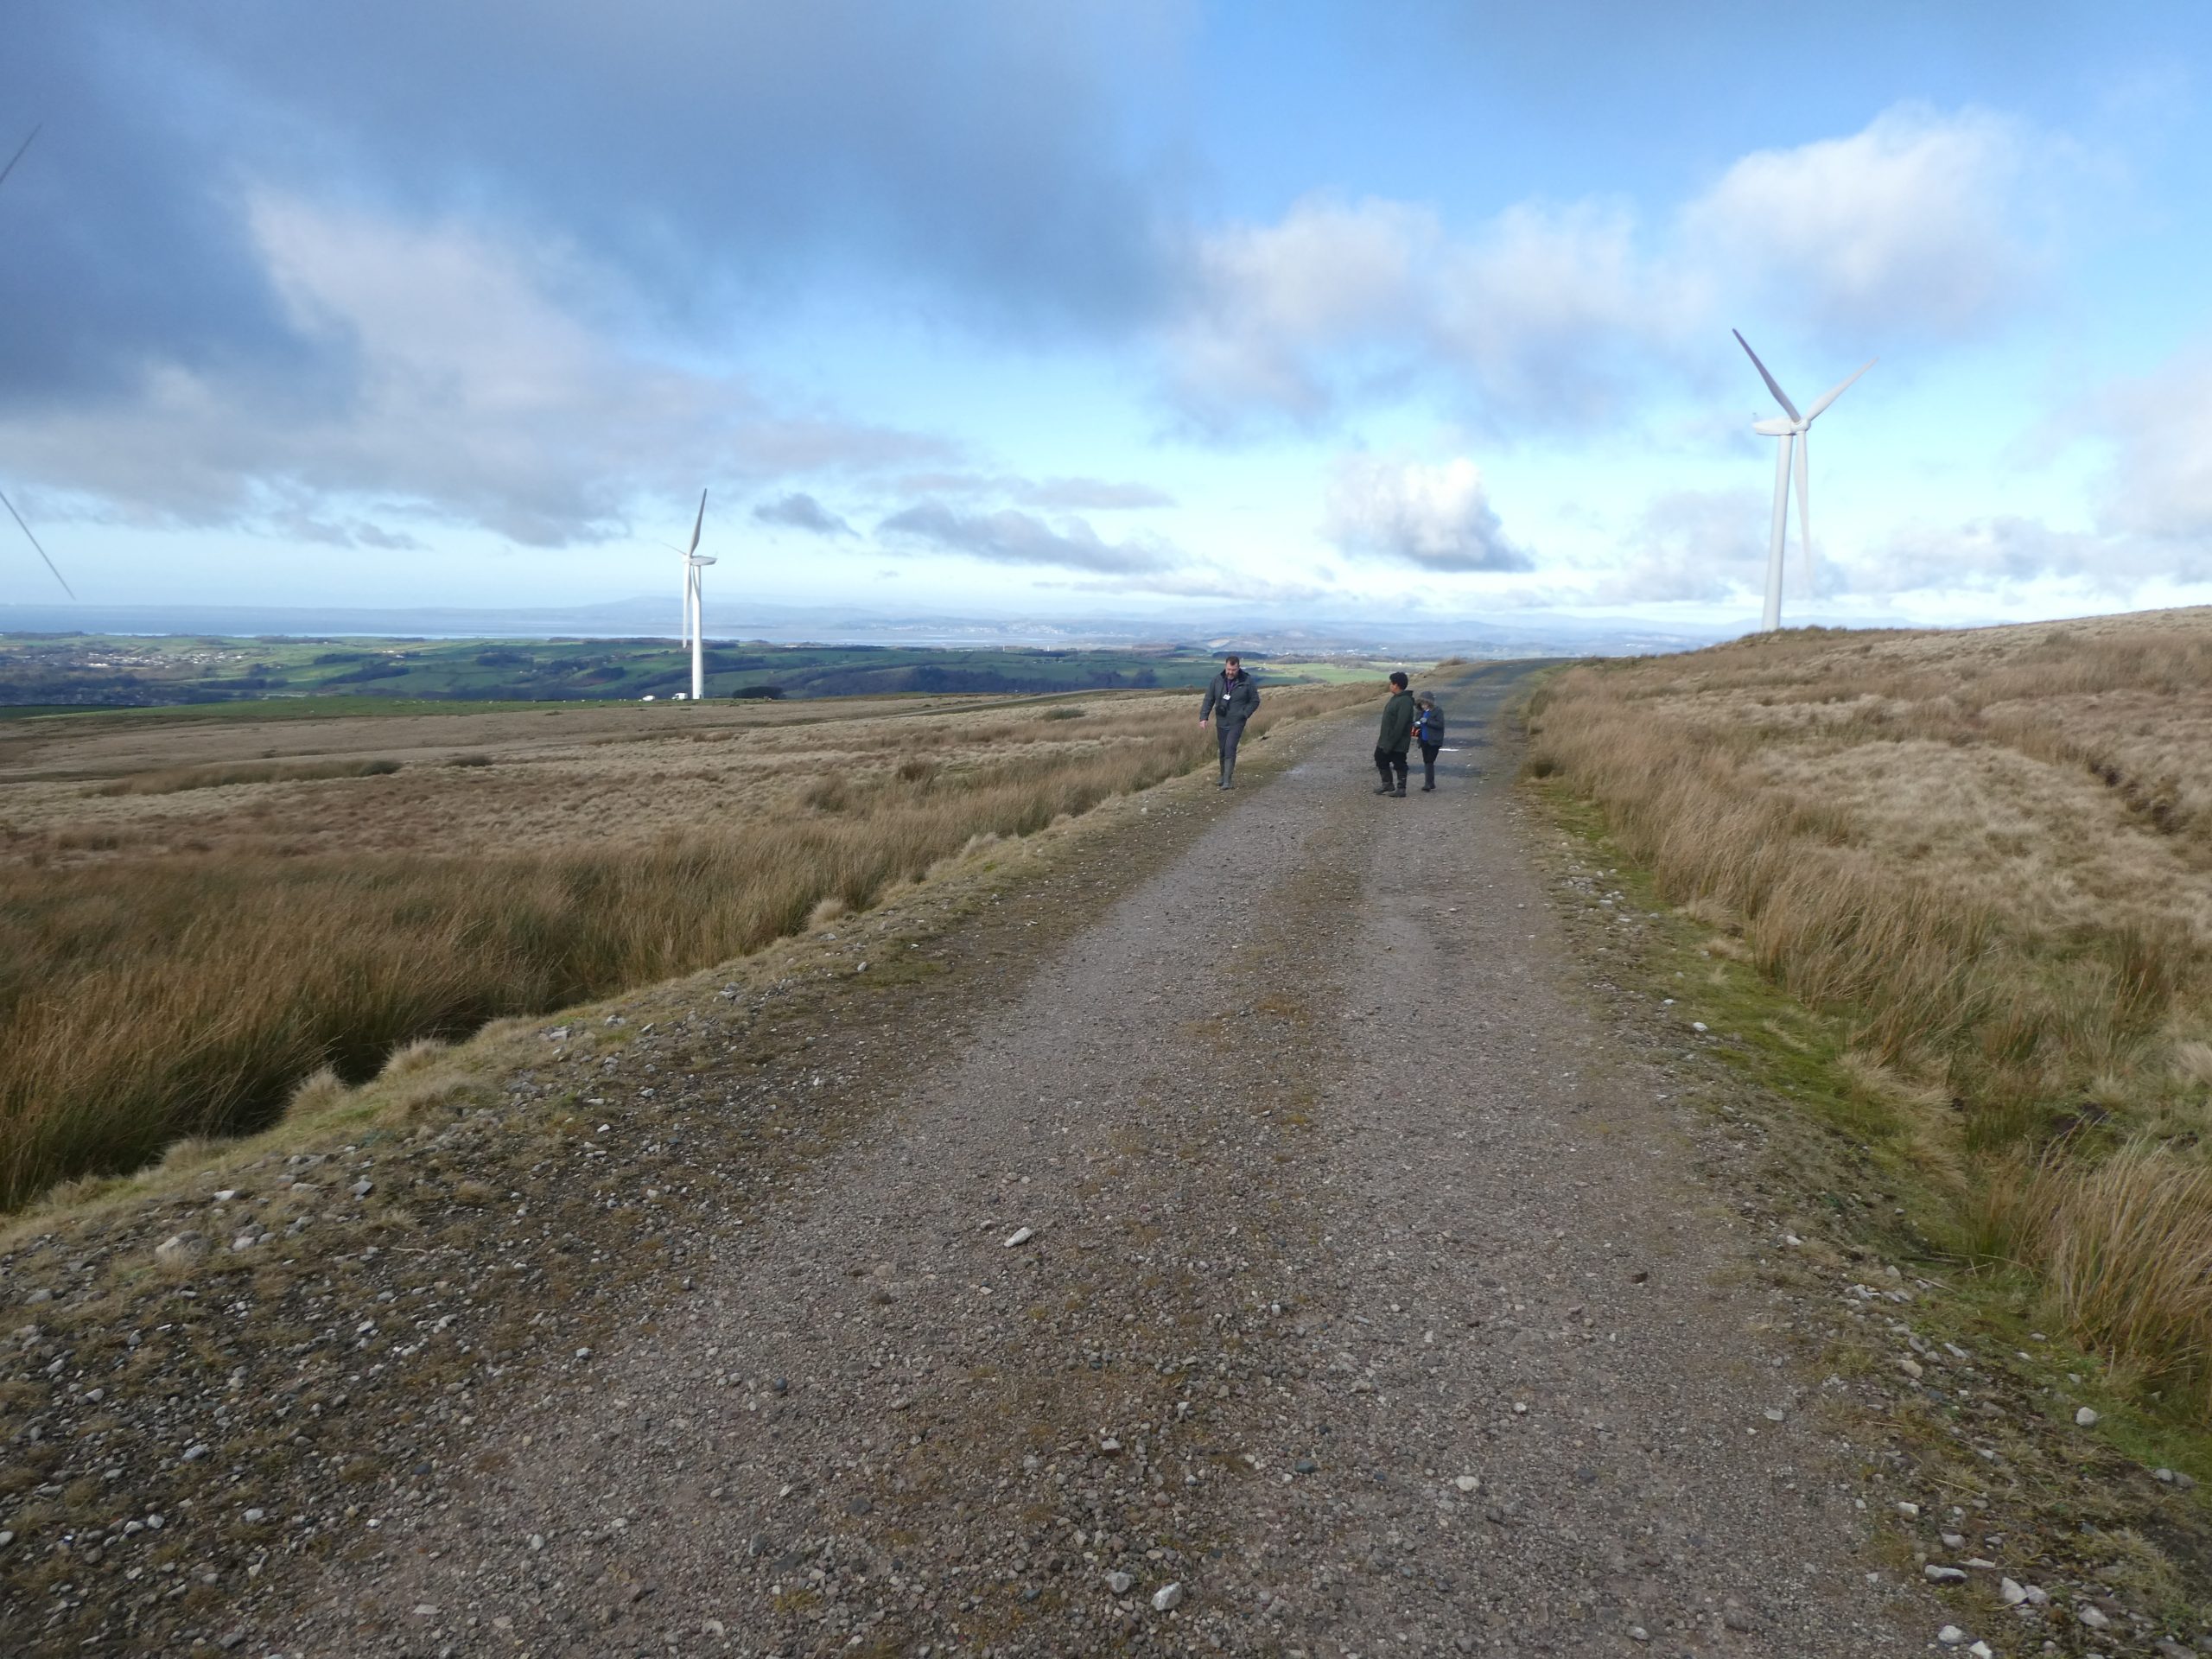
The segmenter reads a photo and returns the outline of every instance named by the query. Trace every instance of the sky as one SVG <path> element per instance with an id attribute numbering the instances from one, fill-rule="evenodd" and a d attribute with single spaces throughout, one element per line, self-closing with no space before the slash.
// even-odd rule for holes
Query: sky
<path id="1" fill-rule="evenodd" d="M 1740 329 L 1799 408 L 1874 359 L 1810 433 L 1811 560 L 1790 524 L 1784 620 L 1953 625 L 2212 602 L 2212 10 L 2196 0 L 2115 8 L 2037 0 L 1696 4 L 1186 3 L 1182 0 L 17 0 L 0 31 L 0 162 L 35 131 L 0 187 L 0 486 L 86 605 L 549 607 L 680 592 L 680 544 L 704 488 L 708 632 L 740 626 L 747 603 L 1039 617 L 1607 616 L 1732 631 L 1758 623 L 1778 446 L 1751 427 L 1781 412 L 1730 332 Z M 63 598 L 31 542 L 0 519 L 0 607 Z"/>

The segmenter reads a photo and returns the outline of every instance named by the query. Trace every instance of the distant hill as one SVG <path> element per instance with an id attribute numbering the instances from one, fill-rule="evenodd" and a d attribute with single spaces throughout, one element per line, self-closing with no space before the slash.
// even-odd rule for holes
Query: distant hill
<path id="1" fill-rule="evenodd" d="M 1414 613 L 1411 617 L 1294 619 L 1220 607 L 1172 618 L 1102 615 L 1081 620 L 880 613 L 861 608 L 734 604 L 712 620 L 721 638 L 785 643 L 936 646 L 1175 646 L 1207 650 L 1229 646 L 1287 654 L 1515 657 L 1644 654 L 1686 649 L 1716 642 L 1732 630 L 1666 629 L 1630 620 L 1517 613 L 1508 619 Z M 410 638 L 429 639 L 674 639 L 680 609 L 668 600 L 642 597 L 589 606 L 502 610 L 425 607 L 369 608 L 188 606 L 0 605 L 0 634 L 187 635 L 234 638 Z"/>

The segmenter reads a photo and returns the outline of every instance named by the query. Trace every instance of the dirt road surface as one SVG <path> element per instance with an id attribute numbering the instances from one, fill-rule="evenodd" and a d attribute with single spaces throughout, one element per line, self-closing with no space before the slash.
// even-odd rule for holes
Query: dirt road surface
<path id="1" fill-rule="evenodd" d="M 893 1115 L 751 1223 L 702 1242 L 690 1293 L 653 1332 L 589 1357 L 587 1382 L 502 1425 L 452 1500 L 385 1519 L 382 1548 L 321 1567 L 241 1635 L 241 1653 L 611 1654 L 1878 1654 L 1927 1650 L 1940 1614 L 1858 1551 L 1867 1522 L 1776 1338 L 1768 1293 L 1750 1281 L 1727 1204 L 1694 1170 L 1687 1117 L 1583 1001 L 1485 724 L 1512 677 L 1492 671 L 1447 697 L 1456 724 L 1437 793 L 1375 797 L 1364 718 L 1327 726 L 1293 766 L 1249 789 L 1178 858 L 1049 952 L 1045 967 Z"/>

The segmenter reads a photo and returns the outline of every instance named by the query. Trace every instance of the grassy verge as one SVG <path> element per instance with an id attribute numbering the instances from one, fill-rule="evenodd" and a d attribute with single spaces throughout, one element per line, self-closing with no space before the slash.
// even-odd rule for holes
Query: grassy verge
<path id="1" fill-rule="evenodd" d="M 2212 843 L 2199 800 L 2212 791 L 2195 727 L 2212 709 L 2203 674 L 2212 623 L 2191 614 L 2109 621 L 2098 634 L 2016 628 L 1948 637 L 1802 638 L 1750 641 L 1662 663 L 1588 665 L 1560 677 L 1533 705 L 1531 767 L 1596 804 L 1624 854 L 1651 872 L 1657 888 L 1795 1000 L 1840 1022 L 1847 1064 L 1929 1103 L 1918 1153 L 1952 1189 L 1955 1217 L 1942 1242 L 1963 1261 L 2027 1269 L 2045 1289 L 2041 1317 L 2096 1352 L 2161 1408 L 2212 1422 Z"/>
<path id="2" fill-rule="evenodd" d="M 60 1180 L 137 1167 L 180 1138 L 247 1133 L 272 1122 L 295 1089 L 327 1068 L 342 1082 L 360 1082 L 411 1040 L 457 1038 L 495 1018 L 542 1012 L 740 957 L 800 929 L 823 904 L 862 911 L 980 838 L 1018 836 L 1205 763 L 1212 745 L 1180 697 L 1079 721 L 1084 739 L 1043 753 L 986 725 L 969 739 L 974 753 L 925 753 L 821 779 L 790 810 L 627 846 L 573 840 L 552 851 L 302 855 L 249 851 L 127 857 L 66 868 L 0 868 L 0 1208 L 17 1206 Z M 1255 728 L 1281 714 L 1321 708 L 1346 694 L 1318 690 L 1278 694 Z M 156 772 L 147 787 L 170 791 L 193 785 Z"/>
<path id="3" fill-rule="evenodd" d="M 2212 1479 L 2212 1443 L 2190 1334 L 2126 1325 L 2149 1306 L 2189 1309 L 2203 1273 L 2188 1254 L 2192 1188 L 2152 1203 L 2137 1160 L 2187 1155 L 2128 1135 L 2064 1135 L 2024 1158 L 2018 1146 L 1974 1130 L 1972 1104 L 1920 1046 L 1890 1060 L 1871 1034 L 1897 1011 L 1835 994 L 1808 995 L 1790 971 L 1789 934 L 1763 941 L 1751 912 L 1718 904 L 1658 851 L 1667 840 L 1539 730 L 1526 784 L 1559 830 L 1557 884 L 1571 931 L 1628 1032 L 1682 1077 L 1719 1141 L 1747 1160 L 1726 1182 L 1769 1234 L 1761 1270 L 1815 1312 L 1802 1331 L 1835 1432 L 1853 1442 L 1869 1507 L 1894 1522 L 1891 1550 L 1902 1572 L 1986 1555 L 2056 1599 L 2031 1618 L 1999 1602 L 1996 1572 L 1973 1573 L 1959 1592 L 1971 1624 L 2004 1651 L 2158 1651 L 2158 1640 L 2189 1642 L 2212 1625 L 2212 1520 L 2197 1484 Z M 2057 1263 L 2018 1248 L 2023 1211 L 2071 1204 L 2073 1252 Z M 1653 772 L 1710 763 L 1674 753 L 1664 734 L 1643 745 Z M 1548 728 L 1572 685 L 1556 679 L 1535 696 L 1535 724 Z"/>

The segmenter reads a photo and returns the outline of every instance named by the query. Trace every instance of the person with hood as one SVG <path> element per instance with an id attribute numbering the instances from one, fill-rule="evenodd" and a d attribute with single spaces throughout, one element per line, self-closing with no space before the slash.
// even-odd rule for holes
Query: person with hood
<path id="1" fill-rule="evenodd" d="M 1413 734 L 1421 750 L 1425 770 L 1424 793 L 1435 791 L 1435 764 L 1442 745 L 1445 724 L 1441 711 L 1433 696 L 1423 695 L 1416 699 L 1417 709 Z"/>
<path id="2" fill-rule="evenodd" d="M 1407 794 L 1408 758 L 1415 718 L 1415 702 L 1408 689 L 1408 677 L 1401 670 L 1388 677 L 1393 690 L 1384 707 L 1374 757 L 1382 780 L 1375 793 L 1404 798 Z"/>
<path id="3" fill-rule="evenodd" d="M 1240 655 L 1230 652 L 1206 690 L 1198 723 L 1203 729 L 1217 715 L 1216 728 L 1220 753 L 1220 789 L 1232 788 L 1237 747 L 1247 721 L 1257 709 L 1260 699 L 1255 679 L 1242 668 Z"/>

